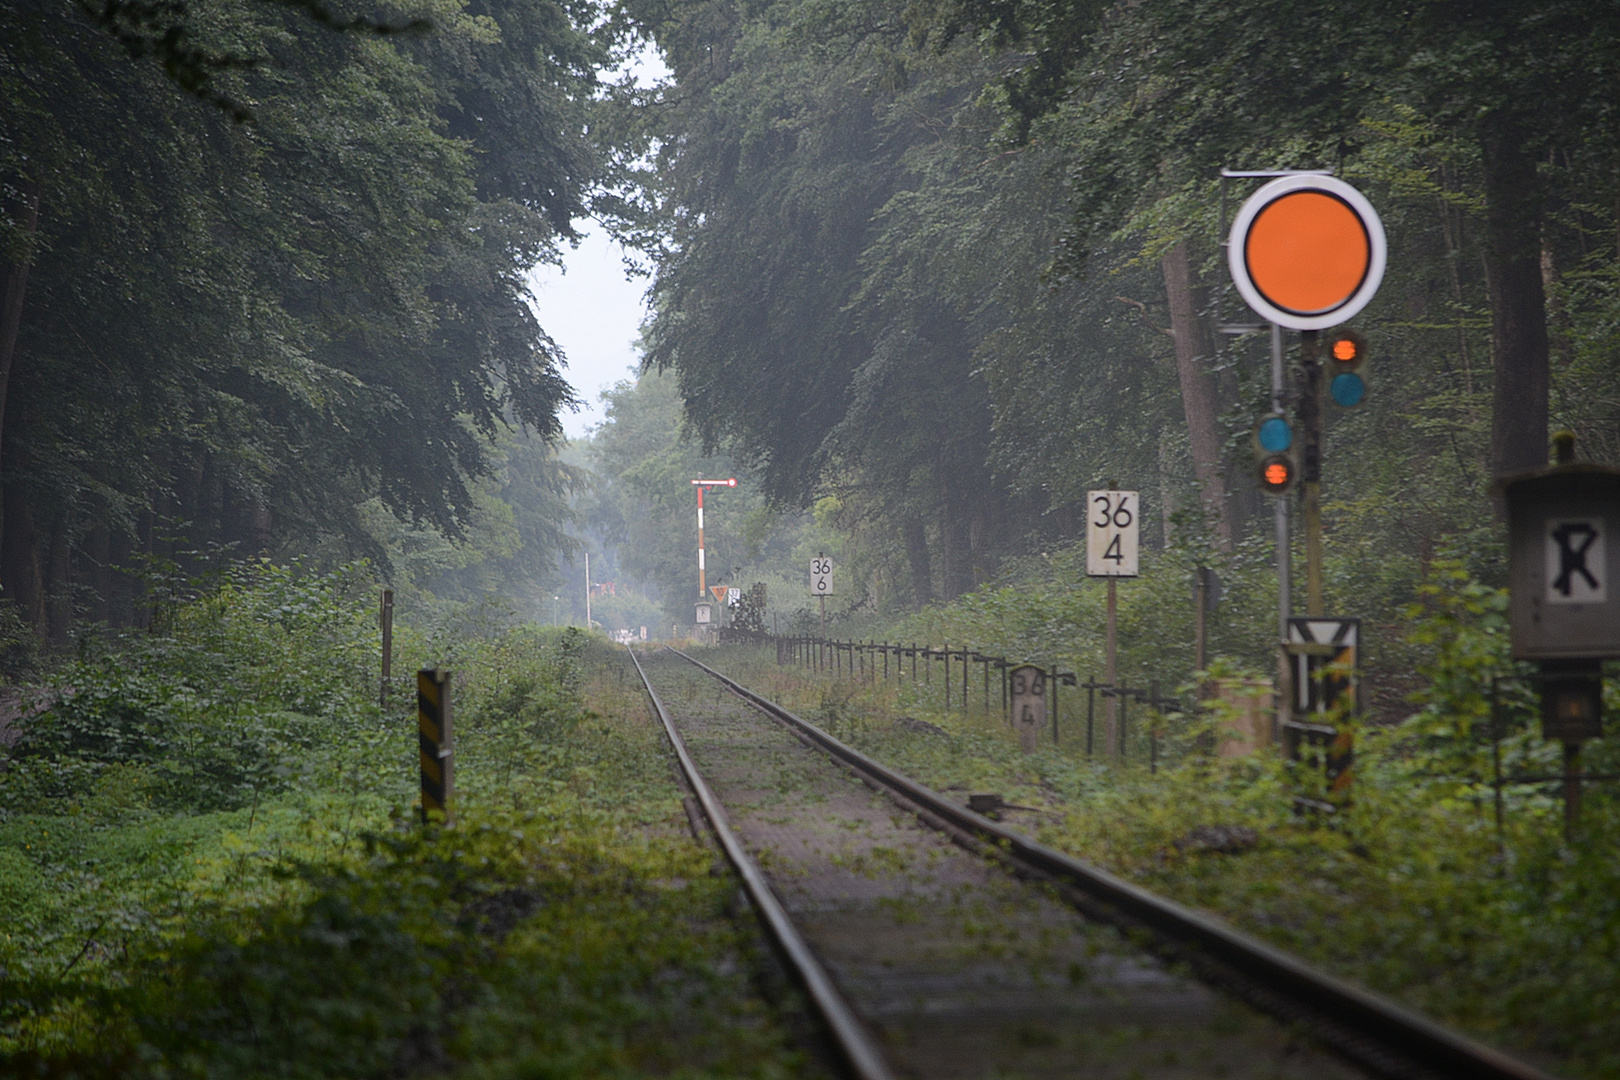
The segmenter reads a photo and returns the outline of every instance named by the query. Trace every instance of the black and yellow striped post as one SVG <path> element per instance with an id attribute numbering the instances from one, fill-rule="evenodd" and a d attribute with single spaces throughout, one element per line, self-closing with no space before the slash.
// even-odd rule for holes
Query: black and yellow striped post
<path id="1" fill-rule="evenodd" d="M 447 824 L 451 821 L 453 786 L 451 725 L 451 690 L 450 673 L 442 669 L 419 669 L 417 676 L 421 798 L 421 810 L 424 824 L 428 823 L 436 811 Z"/>

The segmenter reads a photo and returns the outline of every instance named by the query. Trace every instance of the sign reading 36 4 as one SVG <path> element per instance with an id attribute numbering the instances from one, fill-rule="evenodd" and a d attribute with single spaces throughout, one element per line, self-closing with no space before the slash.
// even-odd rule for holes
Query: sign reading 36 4
<path id="1" fill-rule="evenodd" d="M 1087 575 L 1097 577 L 1136 577 L 1139 572 L 1139 493 L 1135 491 L 1094 490 L 1087 493 Z"/>

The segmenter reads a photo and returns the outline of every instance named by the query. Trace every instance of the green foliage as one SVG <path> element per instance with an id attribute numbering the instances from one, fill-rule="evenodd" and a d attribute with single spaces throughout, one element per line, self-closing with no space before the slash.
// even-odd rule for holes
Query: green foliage
<path id="1" fill-rule="evenodd" d="M 1465 775 L 1482 776 L 1494 721 L 1491 709 L 1493 679 L 1519 672 L 1508 656 L 1507 590 L 1493 588 L 1473 580 L 1457 560 L 1436 561 L 1430 581 L 1419 587 L 1420 602 L 1412 605 L 1406 614 L 1414 621 L 1407 640 L 1428 650 L 1432 658 L 1418 668 L 1427 685 L 1412 699 L 1421 709 L 1405 725 L 1404 734 L 1429 750 L 1425 764 L 1436 769 L 1461 769 Z"/>
<path id="2" fill-rule="evenodd" d="M 744 586 L 765 578 L 773 612 L 804 603 L 805 584 L 802 575 L 816 542 L 826 545 L 834 530 L 817 528 L 807 515 L 776 510 L 761 495 L 757 476 L 730 457 L 706 455 L 684 421 L 676 377 L 650 370 L 633 383 L 623 381 L 604 394 L 607 415 L 584 449 L 596 480 L 581 509 L 597 540 L 613 553 L 612 570 L 592 571 L 599 581 L 608 573 L 639 582 L 661 605 L 659 618 L 628 598 L 602 597 L 603 614 L 598 617 L 606 628 L 647 626 L 656 637 L 672 623 L 691 624 L 696 593 L 696 518 L 692 479 L 739 476 L 739 487 L 712 491 L 705 498 L 708 583 Z"/>
<path id="3" fill-rule="evenodd" d="M 722 916 L 727 887 L 706 877 L 706 859 L 698 849 L 627 845 L 597 816 L 559 813 L 467 821 L 453 833 L 423 833 L 408 823 L 367 839 L 363 856 L 343 863 L 292 864 L 297 898 L 246 911 L 216 909 L 193 915 L 182 935 L 141 949 L 127 963 L 124 985 L 66 994 L 61 983 L 10 987 L 11 991 L 55 1000 L 54 1022 L 97 1032 L 99 1048 L 84 1056 L 115 1075 L 379 1077 L 471 1059 L 492 1074 L 539 1069 L 552 1076 L 662 1071 L 682 1062 L 692 1075 L 759 1074 L 746 1055 L 772 1049 L 749 1038 L 687 1031 L 694 1018 L 742 1020 L 750 1006 L 735 1000 L 738 980 L 709 966 L 710 952 L 738 947 Z M 694 934 L 689 921 L 705 915 L 711 926 Z"/>
<path id="4" fill-rule="evenodd" d="M 1437 560 L 1407 615 L 1407 655 L 1423 680 L 1406 715 L 1375 724 L 1339 717 L 1355 734 L 1354 784 L 1331 816 L 1300 812 L 1293 796 L 1321 794 L 1319 763 L 1284 761 L 1271 746 L 1241 758 L 1215 757 L 1216 740 L 1238 719 L 1237 706 L 1215 699 L 1190 716 L 1131 707 L 1134 726 L 1155 725 L 1161 739 L 1155 768 L 1139 735 L 1122 763 L 1084 753 L 1084 691 L 1062 690 L 1061 744 L 1022 754 L 993 689 L 985 712 L 976 675 L 962 710 L 958 666 L 952 708 L 942 708 L 942 676 L 865 686 L 774 664 L 774 658 L 740 646 L 720 653 L 719 666 L 882 760 L 956 798 L 987 790 L 1034 811 L 1008 812 L 1012 825 L 1178 900 L 1213 911 L 1243 928 L 1343 975 L 1513 1050 L 1550 1059 L 1562 1074 L 1597 1078 L 1617 1075 L 1620 1032 L 1611 1003 L 1620 989 L 1613 949 L 1619 937 L 1620 795 L 1611 784 L 1587 784 L 1580 835 L 1566 844 L 1556 783 L 1512 783 L 1504 789 L 1499 829 L 1492 779 L 1491 679 L 1500 677 L 1502 756 L 1506 776 L 1558 774 L 1560 747 L 1541 741 L 1533 702 L 1508 655 L 1505 591 L 1479 582 L 1456 557 Z M 988 590 L 915 618 L 899 635 L 995 652 L 1066 664 L 1089 654 L 1092 596 L 1043 588 Z M 1620 749 L 1611 737 L 1586 745 L 1587 770 L 1614 772 Z M 1270 658 L 1261 654 L 1250 669 L 1225 658 L 1211 662 L 1207 678 L 1255 679 Z M 1134 643 L 1121 666 L 1155 663 L 1162 639 Z M 1165 567 L 1149 564 L 1138 585 L 1150 593 Z"/>
<path id="5" fill-rule="evenodd" d="M 1100 580 L 1086 578 L 1083 546 L 1054 546 L 1054 550 L 1006 564 L 1001 580 L 960 598 L 907 617 L 878 632 L 881 639 L 971 648 L 1100 678 L 1105 666 L 1106 585 Z M 1194 671 L 1193 553 L 1181 550 L 1143 553 L 1141 577 L 1117 585 L 1119 670 L 1132 686 L 1144 687 L 1153 679 L 1167 692 L 1191 678 Z M 1275 620 L 1275 587 L 1266 549 L 1258 543 L 1241 546 L 1231 557 L 1211 560 L 1219 571 L 1224 599 L 1207 617 L 1208 655 L 1238 658 L 1257 668 L 1267 663 Z"/>
<path id="6" fill-rule="evenodd" d="M 4 468 L 14 499 L 0 579 L 27 622 L 63 647 L 76 622 L 142 623 L 132 569 L 140 555 L 167 556 L 167 534 L 254 554 L 315 555 L 328 567 L 364 555 L 383 570 L 424 534 L 475 553 L 401 575 L 454 592 L 544 572 L 568 542 L 558 529 L 569 477 L 555 463 L 559 410 L 571 402 L 559 351 L 534 318 L 525 277 L 536 261 L 552 261 L 614 166 L 591 121 L 598 76 L 615 48 L 598 4 L 427 2 L 399 14 L 431 21 L 430 34 L 341 34 L 306 17 L 324 5 L 246 0 L 119 4 L 27 0 L 0 12 L 0 257 L 8 283 L 28 273 L 9 371 Z M 242 124 L 182 94 L 153 63 L 129 57 L 94 24 L 135 19 L 143 45 L 241 59 L 186 87 L 247 105 L 253 117 Z"/>
<path id="7" fill-rule="evenodd" d="M 61 672 L 56 706 L 30 722 L 0 777 L 0 925 L 0 1072 L 83 1077 L 379 1077 L 454 1071 L 483 1076 L 785 1076 L 816 1070 L 792 1045 L 782 1019 L 753 992 L 757 944 L 750 924 L 732 919 L 734 884 L 690 837 L 660 735 L 625 676 L 623 654 L 579 631 L 518 626 L 500 604 L 443 609 L 438 627 L 396 626 L 399 667 L 453 662 L 457 825 L 423 830 L 407 803 L 417 781 L 414 714 L 377 708 L 372 592 L 362 566 L 321 574 L 256 561 L 227 568 L 213 586 L 178 595 L 164 635 L 134 636 Z"/>
<path id="8" fill-rule="evenodd" d="M 17 682 L 34 673 L 39 658 L 40 640 L 19 612 L 15 604 L 7 600 L 0 603 L 0 677 L 7 682 Z"/>
<path id="9" fill-rule="evenodd" d="M 51 800 L 83 800 L 112 783 L 135 788 L 154 805 L 162 809 L 222 810 L 246 806 L 261 794 L 281 790 L 294 772 L 308 769 L 310 753 L 332 739 L 350 735 L 357 716 L 370 724 L 368 670 L 377 632 L 357 615 L 357 598 L 370 577 L 360 564 L 318 576 L 258 561 L 234 566 L 217 588 L 175 611 L 169 634 L 131 634 L 101 656 L 72 662 L 55 675 L 52 706 L 21 722 L 0 801 L 9 811 L 25 810 Z"/>
<path id="10" fill-rule="evenodd" d="M 1541 359 L 1490 328 L 1547 322 L 1552 410 L 1596 460 L 1614 457 L 1615 162 L 1607 93 L 1620 53 L 1589 36 L 1613 25 L 1613 6 L 1577 0 L 1528 13 L 1505 5 L 1463 14 L 1446 5 L 1336 5 L 1279 37 L 1295 16 L 1275 1 L 1158 4 L 777 2 L 741 11 L 696 1 L 628 7 L 667 52 L 675 83 L 658 116 L 678 136 L 660 143 L 651 221 L 663 227 L 648 362 L 675 370 L 688 422 L 705 445 L 747 464 L 774 502 L 817 509 L 846 547 L 859 619 L 1028 577 L 1018 563 L 1079 541 L 1084 491 L 1111 482 L 1143 492 L 1145 542 L 1181 557 L 1231 556 L 1241 577 L 1267 557 L 1271 509 L 1252 487 L 1252 428 L 1270 406 L 1265 335 L 1218 335 L 1214 324 L 1250 321 L 1227 283 L 1222 231 L 1251 182 L 1219 180 L 1219 169 L 1333 168 L 1377 205 L 1391 243 L 1387 280 L 1358 324 L 1373 342 L 1364 406 L 1326 409 L 1323 459 L 1329 608 L 1365 619 L 1377 669 L 1400 678 L 1379 700 L 1386 716 L 1398 710 L 1421 646 L 1403 642 L 1403 607 L 1436 556 L 1457 555 L 1480 580 L 1500 585 L 1502 552 L 1483 488 L 1508 454 L 1521 467 L 1542 461 L 1542 431 L 1519 432 Z M 1213 424 L 1220 446 L 1224 506 L 1209 514 L 1188 431 L 1195 420 Z M 1172 318 L 1161 258 L 1174 249 L 1191 253 L 1193 310 Z M 1215 417 L 1181 390 L 1202 373 L 1214 389 Z M 1491 291 L 1512 259 L 1524 288 Z M 1528 300 L 1534 278 L 1550 288 L 1546 310 Z M 1260 604 L 1243 599 L 1245 623 L 1263 626 Z M 1232 550 L 1206 515 L 1234 526 Z"/>

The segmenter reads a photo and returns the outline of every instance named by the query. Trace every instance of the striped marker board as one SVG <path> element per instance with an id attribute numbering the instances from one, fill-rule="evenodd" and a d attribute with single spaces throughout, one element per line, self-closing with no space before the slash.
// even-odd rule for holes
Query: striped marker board
<path id="1" fill-rule="evenodd" d="M 453 789 L 451 734 L 451 714 L 450 673 L 441 669 L 420 669 L 417 674 L 421 801 L 421 810 L 424 822 L 430 821 L 435 811 L 448 823 Z"/>

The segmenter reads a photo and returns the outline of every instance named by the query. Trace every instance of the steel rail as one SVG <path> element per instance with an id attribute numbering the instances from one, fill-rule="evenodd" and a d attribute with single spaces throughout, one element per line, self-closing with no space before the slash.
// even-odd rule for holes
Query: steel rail
<path id="1" fill-rule="evenodd" d="M 1081 860 L 1051 848 L 950 801 L 929 788 L 867 756 L 686 653 L 668 649 L 720 681 L 733 692 L 783 723 L 872 781 L 960 831 L 986 843 L 1018 863 L 1069 884 L 1133 922 L 1200 953 L 1325 1021 L 1327 1042 L 1364 1065 L 1386 1075 L 1411 1075 L 1410 1068 L 1398 1068 L 1384 1055 L 1360 1044 L 1360 1039 L 1399 1056 L 1400 1063 L 1442 1076 L 1484 1080 L 1555 1080 L 1554 1076 L 1451 1030 L 1385 998 L 1321 972 L 1297 958 L 1199 912 L 1151 892 Z M 1336 1028 L 1353 1036 L 1350 1040 L 1332 1037 Z"/>
<path id="2" fill-rule="evenodd" d="M 897 1080 L 871 1034 L 858 1018 L 793 923 L 769 885 L 760 867 L 741 845 L 722 806 L 696 766 L 665 705 L 653 687 L 634 650 L 626 646 L 675 753 L 680 766 L 726 856 L 737 873 L 763 925 L 822 1018 L 855 1077 L 861 1080 Z"/>

